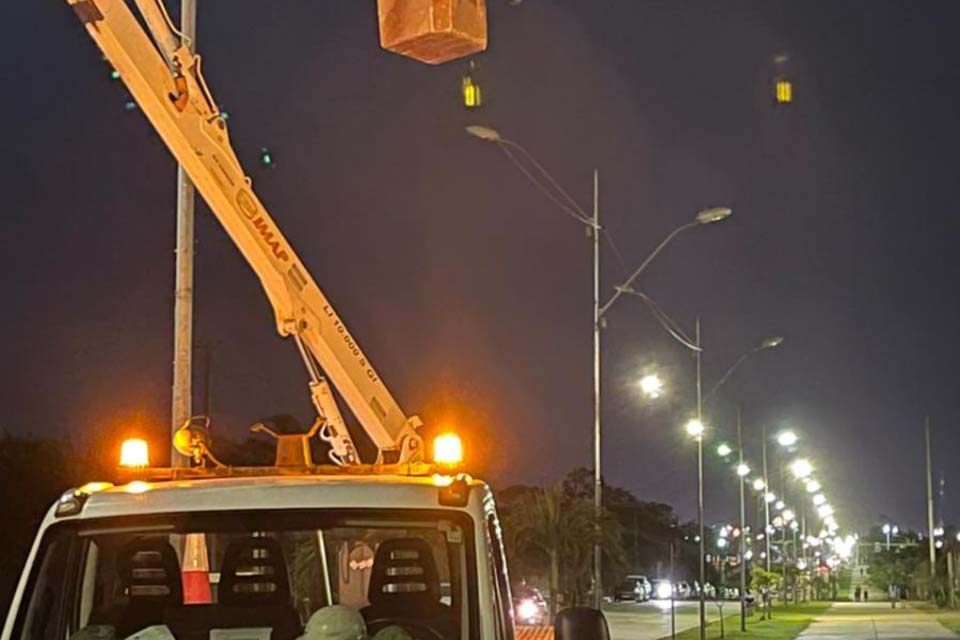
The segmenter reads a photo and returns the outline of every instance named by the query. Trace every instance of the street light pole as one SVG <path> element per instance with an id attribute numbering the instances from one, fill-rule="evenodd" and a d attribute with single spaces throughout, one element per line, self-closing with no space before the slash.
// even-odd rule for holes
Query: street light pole
<path id="1" fill-rule="evenodd" d="M 928 532 L 928 545 L 930 569 L 929 573 L 931 581 L 935 578 L 936 572 L 936 557 L 934 537 L 934 512 L 933 499 L 932 476 L 931 440 L 930 427 L 930 420 L 928 415 L 925 419 L 925 436 L 926 470 L 927 508 Z"/>
<path id="2" fill-rule="evenodd" d="M 699 536 L 699 571 L 700 585 L 699 602 L 700 640 L 706 640 L 705 580 L 705 540 L 704 517 L 703 466 L 703 433 L 697 440 L 698 499 L 697 505 Z M 700 319 L 699 314 L 696 319 L 695 332 L 695 343 L 697 347 L 696 354 L 697 420 L 702 426 L 702 374 L 701 370 L 702 354 Z"/>
<path id="3" fill-rule="evenodd" d="M 602 506 L 601 442 L 601 419 L 600 415 L 601 403 L 601 362 L 600 343 L 601 337 L 600 314 L 600 237 L 599 214 L 599 182 L 598 171 L 594 169 L 593 190 L 593 215 L 592 219 L 593 259 L 594 272 L 593 277 L 593 335 L 594 419 L 594 495 L 595 525 L 599 531 Z M 602 601 L 602 550 L 598 539 L 594 546 L 594 607 L 600 609 Z"/>
<path id="4" fill-rule="evenodd" d="M 762 426 L 762 460 L 764 484 L 765 484 L 763 500 L 764 508 L 764 525 L 763 530 L 765 545 L 766 563 L 766 570 L 771 572 L 771 563 L 770 522 L 769 501 L 766 496 L 770 491 L 770 487 L 768 471 L 767 448 L 767 435 L 766 426 Z"/>
<path id="5" fill-rule="evenodd" d="M 178 164 L 177 179 L 177 204 L 174 330 L 174 353 L 171 416 L 171 434 L 175 433 L 191 416 L 192 410 L 193 301 L 195 188 L 182 166 Z M 195 52 L 196 30 L 196 0 L 181 0 L 181 43 Z M 171 465 L 182 466 L 187 464 L 186 458 L 180 455 L 173 446 L 171 436 Z"/>
<path id="6" fill-rule="evenodd" d="M 745 503 L 745 484 L 746 474 L 739 474 L 740 542 L 740 587 L 741 631 L 746 631 L 746 533 L 745 520 L 746 516 Z M 739 464 L 742 469 L 744 464 L 743 455 L 742 422 L 741 408 L 738 404 L 737 413 L 737 427 L 739 458 Z"/>

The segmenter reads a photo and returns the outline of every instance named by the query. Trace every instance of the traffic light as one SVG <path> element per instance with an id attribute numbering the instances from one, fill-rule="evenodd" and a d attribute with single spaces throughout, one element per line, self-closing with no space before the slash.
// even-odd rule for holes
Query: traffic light
<path id="1" fill-rule="evenodd" d="M 782 77 L 775 80 L 775 99 L 778 104 L 787 104 L 792 102 L 793 98 L 793 92 L 792 83 L 788 80 Z"/>
<path id="2" fill-rule="evenodd" d="M 789 63 L 790 61 L 789 55 L 785 53 L 780 53 L 773 56 L 774 73 L 773 76 L 773 96 L 776 104 L 781 105 L 789 104 L 793 102 L 793 86 L 790 77 Z"/>
<path id="3" fill-rule="evenodd" d="M 264 147 L 260 150 L 259 161 L 262 167 L 272 169 L 275 165 L 275 161 L 273 156 L 271 152 L 268 148 Z"/>
<path id="4" fill-rule="evenodd" d="M 468 109 L 472 109 L 480 107 L 483 103 L 483 99 L 481 87 L 477 78 L 478 74 L 478 68 L 474 61 L 470 60 L 467 71 L 462 77 L 461 88 L 464 107 Z"/>

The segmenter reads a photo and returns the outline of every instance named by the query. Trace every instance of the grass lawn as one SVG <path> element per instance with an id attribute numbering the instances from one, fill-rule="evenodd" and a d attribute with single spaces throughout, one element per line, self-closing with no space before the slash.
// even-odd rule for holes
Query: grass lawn
<path id="1" fill-rule="evenodd" d="M 747 618 L 747 632 L 741 632 L 739 628 L 739 613 L 724 617 L 725 638 L 732 640 L 746 640 L 750 639 L 767 640 L 792 640 L 808 627 L 814 617 L 824 612 L 832 605 L 828 602 L 813 602 L 795 605 L 773 607 L 771 620 L 761 620 L 757 614 Z M 699 640 L 699 628 L 692 628 L 677 634 L 677 640 Z M 713 640 L 720 638 L 720 625 L 718 621 L 708 625 L 706 637 Z"/>
<path id="2" fill-rule="evenodd" d="M 947 609 L 940 609 L 928 603 L 923 603 L 920 605 L 913 605 L 930 613 L 946 628 L 955 633 L 960 633 L 960 611 L 955 611 Z"/>
<path id="3" fill-rule="evenodd" d="M 837 601 L 851 601 L 852 570 L 848 568 L 840 570 L 838 577 L 838 592 Z"/>

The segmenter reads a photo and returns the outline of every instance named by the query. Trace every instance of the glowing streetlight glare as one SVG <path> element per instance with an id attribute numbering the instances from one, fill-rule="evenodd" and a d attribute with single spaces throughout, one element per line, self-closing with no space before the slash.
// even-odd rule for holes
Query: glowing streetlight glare
<path id="1" fill-rule="evenodd" d="M 775 509 L 780 510 L 784 509 L 786 503 L 782 500 L 777 500 L 775 504 Z"/>
<path id="2" fill-rule="evenodd" d="M 775 502 L 776 498 L 775 494 L 771 493 L 772 492 L 767 492 L 764 496 L 764 498 L 765 502 L 769 504 Z"/>
<path id="3" fill-rule="evenodd" d="M 660 398 L 663 393 L 663 383 L 659 376 L 655 374 L 649 374 L 642 377 L 639 383 L 642 392 L 646 397 L 654 399 Z"/>
<path id="4" fill-rule="evenodd" d="M 728 543 L 727 539 L 722 537 L 717 540 L 717 546 L 722 549 L 726 547 Z"/>
<path id="5" fill-rule="evenodd" d="M 806 491 L 809 493 L 816 493 L 821 490 L 821 486 L 818 481 L 811 479 L 806 484 Z"/>
<path id="6" fill-rule="evenodd" d="M 722 457 L 728 457 L 732 452 L 732 448 L 725 443 L 721 443 L 717 448 L 717 454 Z"/>
<path id="7" fill-rule="evenodd" d="M 813 471 L 813 466 L 808 460 L 800 458 L 796 460 L 790 465 L 790 469 L 795 478 L 800 479 L 806 479 Z"/>
<path id="8" fill-rule="evenodd" d="M 795 515 L 793 511 L 789 509 L 785 509 L 783 512 L 783 516 L 785 521 L 790 522 L 788 521 L 793 521 L 795 519 Z"/>
<path id="9" fill-rule="evenodd" d="M 736 468 L 736 472 L 738 476 L 743 477 L 747 476 L 750 472 L 750 467 L 745 464 L 740 463 Z"/>
<path id="10" fill-rule="evenodd" d="M 823 519 L 827 517 L 832 515 L 834 512 L 833 508 L 827 503 L 821 505 L 817 508 L 817 512 L 819 516 Z"/>
<path id="11" fill-rule="evenodd" d="M 882 527 L 882 533 L 886 534 L 890 534 L 891 532 L 891 525 L 889 524 L 884 524 Z"/>
<path id="12" fill-rule="evenodd" d="M 687 434 L 696 439 L 700 439 L 705 431 L 705 427 L 703 423 L 696 419 L 691 419 L 686 423 L 685 428 Z"/>
<path id="13" fill-rule="evenodd" d="M 827 498 L 822 494 L 817 493 L 813 498 L 813 504 L 818 507 L 826 503 Z"/>
<path id="14" fill-rule="evenodd" d="M 794 445 L 798 440 L 798 436 L 792 431 L 788 430 L 782 432 L 778 434 L 777 439 L 778 444 L 785 447 L 789 447 Z"/>
<path id="15" fill-rule="evenodd" d="M 766 484 L 762 478 L 757 478 L 753 481 L 752 486 L 755 491 L 761 491 L 766 488 Z"/>

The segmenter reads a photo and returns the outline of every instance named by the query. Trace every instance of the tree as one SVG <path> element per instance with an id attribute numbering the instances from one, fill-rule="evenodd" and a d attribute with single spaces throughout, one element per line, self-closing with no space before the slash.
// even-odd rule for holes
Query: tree
<path id="1" fill-rule="evenodd" d="M 75 448 L 65 439 L 25 437 L 6 434 L 0 437 L 0 486 L 4 487 L 4 497 L 0 511 L 4 524 L 0 531 L 0 608 L 6 609 L 20 574 L 28 552 L 41 520 L 54 501 L 66 490 L 93 480 L 102 480 L 110 477 L 91 447 Z"/>
<path id="2" fill-rule="evenodd" d="M 591 564 L 594 544 L 600 544 L 606 557 L 615 562 L 622 561 L 622 544 L 619 523 L 605 509 L 597 521 L 592 501 L 566 494 L 561 485 L 548 488 L 514 488 L 503 501 L 503 526 L 511 566 L 546 575 L 549 587 L 551 615 L 555 615 L 560 600 L 570 604 L 577 604 L 585 600 L 590 588 Z"/>
<path id="3" fill-rule="evenodd" d="M 781 586 L 782 578 L 778 573 L 766 570 L 761 567 L 754 566 L 752 570 L 751 585 L 751 590 L 762 597 L 762 601 L 764 608 L 764 618 L 770 618 L 771 614 L 771 606 L 772 594 L 778 590 Z"/>

